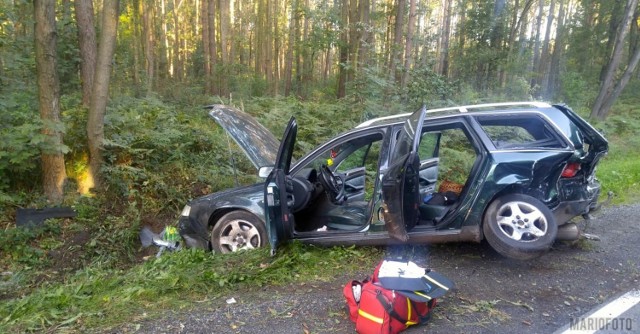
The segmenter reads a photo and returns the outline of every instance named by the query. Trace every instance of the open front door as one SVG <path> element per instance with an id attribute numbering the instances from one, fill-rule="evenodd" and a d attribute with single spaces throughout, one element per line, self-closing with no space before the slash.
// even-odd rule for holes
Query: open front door
<path id="1" fill-rule="evenodd" d="M 405 242 L 409 238 L 407 233 L 416 225 L 419 219 L 419 205 L 420 201 L 419 188 L 419 177 L 420 163 L 418 151 L 423 125 L 426 113 L 426 107 L 424 106 L 407 118 L 402 130 L 399 134 L 390 155 L 390 165 L 382 180 L 382 194 L 384 219 L 389 235 L 398 240 Z"/>
<path id="2" fill-rule="evenodd" d="M 295 118 L 291 117 L 286 129 L 277 154 L 274 168 L 266 179 L 264 195 L 266 226 L 271 248 L 271 255 L 274 255 L 279 242 L 286 239 L 292 235 L 294 226 L 293 217 L 290 213 L 289 207 L 293 205 L 292 184 L 288 178 L 297 131 L 297 124 Z"/>

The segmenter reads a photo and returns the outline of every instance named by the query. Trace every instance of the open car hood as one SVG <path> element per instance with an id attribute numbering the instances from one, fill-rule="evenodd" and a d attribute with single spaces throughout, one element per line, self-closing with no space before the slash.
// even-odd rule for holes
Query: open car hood
<path id="1" fill-rule="evenodd" d="M 280 143 L 269 130 L 268 130 L 250 115 L 236 108 L 229 106 L 217 104 L 208 106 L 210 110 L 209 114 L 231 137 L 244 151 L 246 155 L 252 163 L 258 169 L 261 167 L 274 165 Z"/>

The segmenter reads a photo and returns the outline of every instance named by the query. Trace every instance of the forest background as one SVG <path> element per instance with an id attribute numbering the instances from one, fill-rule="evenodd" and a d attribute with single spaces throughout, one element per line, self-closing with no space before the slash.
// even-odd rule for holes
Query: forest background
<path id="1" fill-rule="evenodd" d="M 173 224 L 182 206 L 191 198 L 236 185 L 255 182 L 255 170 L 219 127 L 209 120 L 202 107 L 216 102 L 235 105 L 256 117 L 279 137 L 288 116 L 295 115 L 301 125 L 299 149 L 304 152 L 331 136 L 369 118 L 409 111 L 424 103 L 429 108 L 463 104 L 517 100 L 543 100 L 568 104 L 604 132 L 611 142 L 611 151 L 597 173 L 607 191 L 614 191 L 618 204 L 639 199 L 640 92 L 640 12 L 637 0 L 253 0 L 95 0 L 0 0 L 0 223 L 0 271 L 0 299 L 7 300 L 0 309 L 0 325 L 23 330 L 101 323 L 104 319 L 78 307 L 66 293 L 85 296 L 85 288 L 123 268 L 131 268 L 135 287 L 146 267 L 137 265 L 140 255 L 137 233 L 142 225 L 160 227 Z M 50 222 L 40 229 L 15 229 L 16 208 L 73 205 L 77 218 Z M 219 287 L 256 278 L 273 281 L 259 275 L 214 272 Z M 145 292 L 126 292 L 130 299 L 145 301 L 164 290 L 154 285 Z M 212 264 L 199 254 L 189 253 L 189 262 Z M 333 259 L 338 262 L 355 250 L 341 250 Z M 282 268 L 301 270 L 293 258 Z M 173 293 L 183 293 L 188 286 L 175 283 Z M 60 288 L 58 295 L 43 297 L 52 287 Z M 104 300 L 91 305 L 104 308 Z M 65 288 L 64 281 L 78 281 Z"/>

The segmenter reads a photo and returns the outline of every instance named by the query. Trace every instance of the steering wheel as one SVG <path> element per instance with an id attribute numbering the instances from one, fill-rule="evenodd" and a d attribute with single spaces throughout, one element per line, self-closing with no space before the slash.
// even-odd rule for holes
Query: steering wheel
<path id="1" fill-rule="evenodd" d="M 325 164 L 320 167 L 320 180 L 325 190 L 328 194 L 332 202 L 336 204 L 341 204 L 346 199 L 345 190 L 345 185 L 344 181 L 341 177 L 334 174 Z"/>

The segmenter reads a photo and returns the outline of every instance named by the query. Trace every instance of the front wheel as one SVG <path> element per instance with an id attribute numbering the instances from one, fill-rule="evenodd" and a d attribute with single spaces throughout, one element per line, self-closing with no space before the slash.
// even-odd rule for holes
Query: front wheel
<path id="1" fill-rule="evenodd" d="M 254 249 L 260 247 L 265 246 L 267 241 L 266 232 L 263 222 L 257 216 L 245 211 L 233 211 L 224 215 L 215 225 L 211 232 L 211 241 L 213 249 L 218 252 L 225 253 L 233 252 L 244 249 Z"/>
<path id="2" fill-rule="evenodd" d="M 522 260 L 526 260 L 538 257 L 547 251 L 555 241 L 558 229 L 556 221 L 550 209 L 536 198 L 522 194 L 510 194 L 496 198 L 488 207 L 483 218 L 483 232 L 489 244 L 499 253 L 507 257 Z"/>

